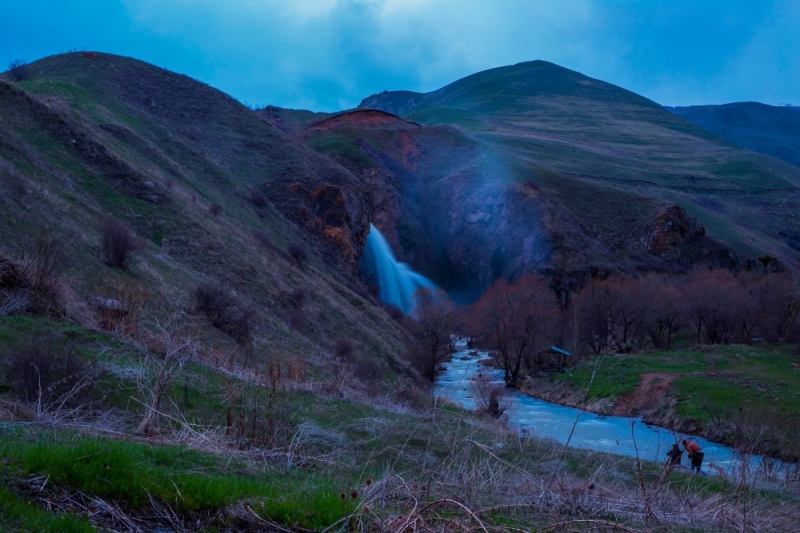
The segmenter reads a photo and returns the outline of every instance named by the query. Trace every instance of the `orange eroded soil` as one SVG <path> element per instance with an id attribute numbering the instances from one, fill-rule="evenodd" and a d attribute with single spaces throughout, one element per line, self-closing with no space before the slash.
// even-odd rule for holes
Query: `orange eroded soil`
<path id="1" fill-rule="evenodd" d="M 654 373 L 645 373 L 640 376 L 640 382 L 632 392 L 622 396 L 614 403 L 613 414 L 620 416 L 633 416 L 649 410 L 655 409 L 665 400 L 669 387 L 673 379 L 678 378 L 680 374 Z"/>

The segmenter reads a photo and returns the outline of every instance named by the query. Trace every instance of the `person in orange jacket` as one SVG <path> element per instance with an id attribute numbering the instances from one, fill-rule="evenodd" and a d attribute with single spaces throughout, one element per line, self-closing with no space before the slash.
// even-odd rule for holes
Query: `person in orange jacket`
<path id="1" fill-rule="evenodd" d="M 698 444 L 685 439 L 681 441 L 687 453 L 687 457 L 691 460 L 691 470 L 700 473 L 701 471 L 701 467 L 704 456 L 702 449 Z"/>

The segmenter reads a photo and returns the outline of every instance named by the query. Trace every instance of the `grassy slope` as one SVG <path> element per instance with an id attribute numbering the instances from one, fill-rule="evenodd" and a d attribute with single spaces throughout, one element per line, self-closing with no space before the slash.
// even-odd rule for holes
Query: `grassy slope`
<path id="1" fill-rule="evenodd" d="M 781 159 L 795 166 L 800 166 L 800 108 L 784 106 L 771 106 L 754 102 L 739 102 L 730 104 L 718 105 L 678 107 L 666 108 L 671 112 L 739 146 Z"/>
<path id="2" fill-rule="evenodd" d="M 709 234 L 745 254 L 768 252 L 788 259 L 797 253 L 777 232 L 800 234 L 800 228 L 785 200 L 798 194 L 800 175 L 797 169 L 768 157 L 744 151 L 671 114 L 653 102 L 624 90 L 548 63 L 537 61 L 480 72 L 425 95 L 403 116 L 424 124 L 456 124 L 503 154 L 544 172 L 555 171 L 559 176 L 559 183 L 545 183 L 549 191 L 588 225 L 600 223 L 609 212 L 567 191 L 591 182 L 604 197 L 621 191 L 679 203 L 713 231 Z M 720 223 L 720 212 L 724 212 L 724 221 Z"/>
<path id="3" fill-rule="evenodd" d="M 16 332 L 53 335 L 76 344 L 110 374 L 95 391 L 113 409 L 100 420 L 84 419 L 77 424 L 61 423 L 54 432 L 49 425 L 0 423 L 0 510 L 0 527 L 14 530 L 89 531 L 88 514 L 94 527 L 122 529 L 121 516 L 136 520 L 142 527 L 177 527 L 233 530 L 265 526 L 263 519 L 291 528 L 321 530 L 346 516 L 352 529 L 390 530 L 409 517 L 461 531 L 475 526 L 476 514 L 485 525 L 502 531 L 551 525 L 569 520 L 604 521 L 636 528 L 647 527 L 641 513 L 641 494 L 636 479 L 647 485 L 649 505 L 666 527 L 710 531 L 739 526 L 741 517 L 772 530 L 789 530 L 795 511 L 794 494 L 788 486 L 777 484 L 768 489 L 740 487 L 723 479 L 691 476 L 679 470 L 663 482 L 659 465 L 643 464 L 641 474 L 633 461 L 582 451 L 568 451 L 547 442 L 515 437 L 496 425 L 448 406 L 428 406 L 420 412 L 384 407 L 374 402 L 313 388 L 313 380 L 286 381 L 279 385 L 270 410 L 278 435 L 270 440 L 256 439 L 239 445 L 223 432 L 220 403 L 232 386 L 253 386 L 193 364 L 184 368 L 164 401 L 167 416 L 183 413 L 188 422 L 162 418 L 158 439 L 123 439 L 142 412 L 123 408 L 142 393 L 129 382 L 141 361 L 129 356 L 138 351 L 122 340 L 67 324 L 17 317 L 0 319 L 0 337 Z M 250 391 L 244 398 L 261 398 L 261 417 L 266 416 L 269 385 L 261 392 Z M 743 506 L 758 508 L 758 516 L 748 516 Z M 43 513 L 44 505 L 62 514 Z M 189 393 L 185 398 L 182 383 L 188 383 Z"/>
<path id="4" fill-rule="evenodd" d="M 0 155 L 6 175 L 0 229 L 3 247 L 9 253 L 20 253 L 20 235 L 48 235 L 67 243 L 66 273 L 82 299 L 88 300 L 91 295 L 113 296 L 107 287 L 122 281 L 150 292 L 152 309 L 190 306 L 193 288 L 203 280 L 233 288 L 257 307 L 263 325 L 256 334 L 267 353 L 274 344 L 302 356 L 343 336 L 353 338 L 365 355 L 391 361 L 402 348 L 403 335 L 380 310 L 350 290 L 351 280 L 327 258 L 326 244 L 285 218 L 271 203 L 259 210 L 245 200 L 250 187 L 273 183 L 276 190 L 288 169 L 296 169 L 292 180 L 319 175 L 334 181 L 354 181 L 345 171 L 301 146 L 227 96 L 194 81 L 133 60 L 105 55 L 97 62 L 74 54 L 49 58 L 31 65 L 33 79 L 19 87 L 0 85 Z M 100 219 L 108 214 L 125 221 L 144 241 L 144 250 L 135 259 L 129 272 L 120 272 L 99 263 L 98 227 Z M 291 311 L 288 295 L 299 289 L 306 291 L 306 331 L 292 331 L 285 323 Z M 310 253 L 310 267 L 302 271 L 293 266 L 284 251 L 292 243 L 301 243 Z M 209 205 L 219 203 L 222 215 L 209 216 Z M 257 230 L 271 242 L 264 247 L 253 235 Z"/>

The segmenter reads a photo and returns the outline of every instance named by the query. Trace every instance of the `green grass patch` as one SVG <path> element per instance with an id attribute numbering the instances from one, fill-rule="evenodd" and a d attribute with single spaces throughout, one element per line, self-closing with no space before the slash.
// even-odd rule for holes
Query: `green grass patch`
<path id="1" fill-rule="evenodd" d="M 257 511 L 272 519 L 288 525 L 314 529 L 329 525 L 352 511 L 352 505 L 339 499 L 340 488 L 330 479 L 301 470 L 269 469 L 258 472 L 249 471 L 243 464 L 180 447 L 168 446 L 152 446 L 134 442 L 64 436 L 50 437 L 37 442 L 14 439 L 14 432 L 5 432 L 0 452 L 10 466 L 27 475 L 33 474 L 49 476 L 51 482 L 78 490 L 87 494 L 123 503 L 137 510 L 148 505 L 149 495 L 182 513 L 196 511 L 222 509 L 240 500 L 250 500 Z"/>
<path id="2" fill-rule="evenodd" d="M 588 397 L 613 398 L 633 391 L 644 373 L 665 373 L 677 376 L 672 382 L 671 393 L 676 401 L 676 411 L 681 417 L 698 420 L 704 423 L 718 422 L 715 417 L 725 418 L 741 407 L 777 408 L 788 417 L 800 417 L 800 370 L 792 364 L 798 359 L 792 352 L 790 346 L 777 345 L 757 346 L 733 345 L 706 346 L 702 350 L 690 349 L 608 356 L 583 362 L 570 373 L 554 376 L 552 380 L 565 383 L 576 390 L 588 390 Z M 590 387 L 593 372 L 594 380 Z"/>
<path id="3" fill-rule="evenodd" d="M 45 533 L 86 533 L 96 531 L 85 518 L 65 514 L 54 514 L 46 511 L 26 501 L 18 496 L 8 488 L 0 485 L 0 531 L 33 531 Z"/>

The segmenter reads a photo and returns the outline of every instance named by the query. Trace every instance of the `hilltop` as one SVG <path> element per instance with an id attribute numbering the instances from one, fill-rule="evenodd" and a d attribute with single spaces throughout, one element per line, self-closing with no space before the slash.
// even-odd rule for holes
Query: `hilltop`
<path id="1" fill-rule="evenodd" d="M 791 266 L 797 259 L 799 228 L 793 211 L 800 184 L 800 172 L 788 164 L 741 149 L 667 111 L 654 102 L 620 88 L 540 60 L 477 73 L 430 93 L 386 92 L 363 99 L 360 107 L 402 112 L 402 117 L 429 127 L 454 128 L 465 147 L 449 168 L 430 163 L 435 175 L 421 179 L 438 203 L 430 212 L 451 214 L 437 225 L 439 232 L 446 232 L 446 254 L 452 263 L 462 265 L 464 279 L 491 279 L 500 273 L 507 278 L 537 269 L 582 280 L 596 271 L 679 270 L 702 260 L 741 269 L 746 257 L 775 256 Z M 438 242 L 429 234 L 416 242 Z M 521 225 L 525 234 L 508 238 Z M 669 232 L 667 238 L 650 238 L 655 233 Z M 460 243 L 468 243 L 474 257 Z"/>

